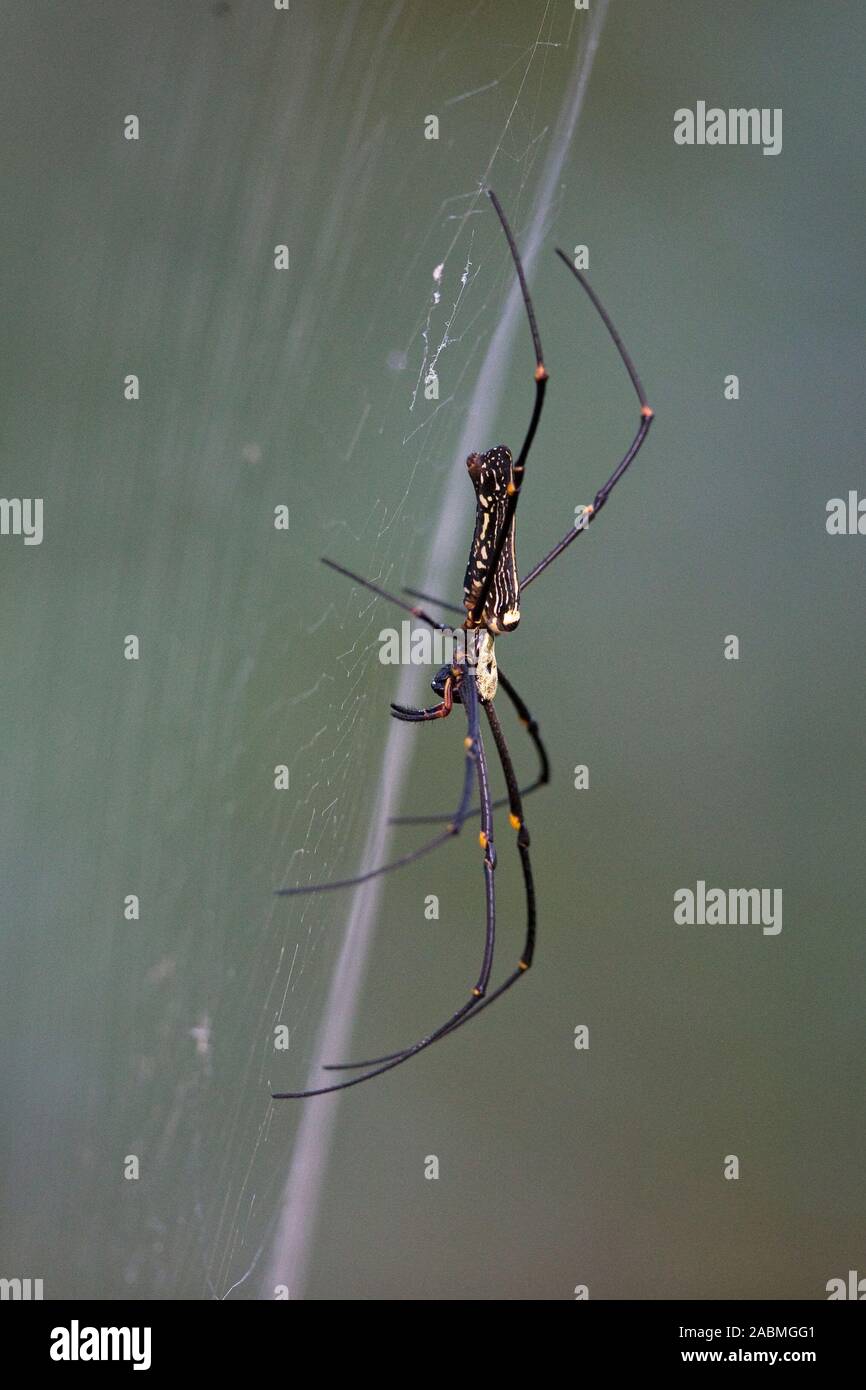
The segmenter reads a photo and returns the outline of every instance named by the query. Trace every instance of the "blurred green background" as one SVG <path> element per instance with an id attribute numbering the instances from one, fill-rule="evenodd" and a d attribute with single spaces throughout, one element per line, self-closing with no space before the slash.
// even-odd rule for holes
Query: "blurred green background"
<path id="1" fill-rule="evenodd" d="M 357 872 L 377 788 L 397 674 L 379 664 L 377 635 L 395 614 L 317 564 L 324 552 L 394 588 L 419 582 L 482 359 L 513 283 L 506 246 L 479 188 L 489 178 L 523 236 L 592 22 L 566 1 L 351 3 L 109 3 L 12 0 L 2 8 L 2 493 L 45 499 L 43 545 L 2 537 L 2 1226 L 0 1276 L 44 1278 L 46 1297 L 266 1297 L 281 1251 L 274 1245 L 302 1106 L 268 1097 L 307 1080 L 348 906 L 346 896 L 280 902 L 275 885 Z M 607 11 L 579 124 L 557 184 L 532 285 L 552 382 L 519 516 L 518 553 L 524 571 L 562 534 L 628 444 L 637 416 L 628 381 L 600 324 L 551 251 L 588 244 L 591 277 L 631 348 L 659 417 L 644 453 L 597 525 L 525 596 L 522 625 L 499 654 L 544 727 L 555 781 L 528 804 L 541 915 L 535 970 L 482 1020 L 338 1104 L 305 1275 L 284 1271 L 293 1298 L 568 1299 L 584 1283 L 593 1298 L 823 1298 L 827 1280 L 864 1267 L 863 940 L 863 538 L 826 535 L 825 503 L 862 485 L 863 7 L 613 1 Z M 373 1055 L 418 1038 L 464 1000 L 480 957 L 483 887 L 468 834 L 386 884 L 352 1054 Z M 784 109 L 784 150 L 676 147 L 673 110 L 698 102 Z M 784 930 L 674 925 L 673 892 L 696 883 L 784 889 Z M 460 782 L 463 717 L 405 734 L 406 811 L 450 809 Z M 505 358 L 495 442 L 519 444 L 531 401 L 529 338 L 523 322 Z M 522 897 L 506 820 L 500 831 L 500 970 L 511 969 L 522 938 Z M 468 479 L 462 517 L 437 585 L 457 597 L 473 522 Z M 413 400 L 426 334 L 439 355 L 440 401 Z M 523 776 L 531 776 L 532 754 L 502 699 L 499 708 Z M 123 400 L 126 374 L 140 375 L 141 400 Z M 740 401 L 723 399 L 725 374 L 740 376 Z M 723 660 L 725 635 L 740 636 L 740 661 Z M 400 853 L 425 833 L 404 828 L 392 842 Z M 273 1029 L 289 1027 L 290 1051 L 274 1054 Z M 724 1181 L 725 1155 L 739 1155 L 741 1179 Z M 274 270 L 274 246 L 289 245 L 289 271 Z M 274 790 L 275 765 L 290 767 L 290 790 Z M 140 116 L 140 140 L 123 139 L 127 114 Z M 126 634 L 140 637 L 140 660 L 124 660 Z M 423 139 L 426 115 L 439 115 L 440 140 Z M 129 893 L 140 895 L 141 920 L 123 918 Z M 579 763 L 590 766 L 590 790 L 572 788 Z M 276 506 L 290 507 L 289 531 L 274 530 Z M 439 921 L 424 919 L 427 895 L 440 896 Z M 125 1156 L 139 1156 L 140 1179 L 124 1179 Z"/>

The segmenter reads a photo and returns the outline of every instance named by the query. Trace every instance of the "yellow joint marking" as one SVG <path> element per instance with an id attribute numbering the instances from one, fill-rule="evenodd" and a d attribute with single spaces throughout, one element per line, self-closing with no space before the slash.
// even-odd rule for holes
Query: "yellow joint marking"
<path id="1" fill-rule="evenodd" d="M 513 829 L 518 830 L 522 828 L 522 822 L 519 817 L 512 813 L 509 816 L 510 823 Z"/>
<path id="2" fill-rule="evenodd" d="M 447 827 L 449 832 L 454 832 L 459 828 L 456 821 L 449 822 Z"/>
<path id="3" fill-rule="evenodd" d="M 483 997 L 483 993 L 477 986 L 474 987 L 472 992 L 474 997 L 479 998 Z"/>
<path id="4" fill-rule="evenodd" d="M 509 481 L 506 491 L 509 496 L 513 495 L 517 490 L 517 488 L 513 481 Z"/>
<path id="5" fill-rule="evenodd" d="M 641 416 L 648 420 L 654 419 L 655 411 L 648 405 L 642 407 L 641 412 Z"/>
<path id="6" fill-rule="evenodd" d="M 583 513 L 590 516 L 594 513 L 595 509 L 593 505 L 591 504 L 584 506 Z"/>
<path id="7" fill-rule="evenodd" d="M 464 746 L 467 750 L 471 750 L 473 747 L 473 739 L 468 736 L 464 738 Z"/>
<path id="8" fill-rule="evenodd" d="M 486 850 L 488 843 L 488 838 L 485 832 L 481 831 L 479 834 L 479 843 L 482 848 Z"/>
<path id="9" fill-rule="evenodd" d="M 543 363 L 538 365 L 534 373 L 534 379 L 540 382 L 548 379 L 549 374 Z"/>
<path id="10" fill-rule="evenodd" d="M 518 963 L 518 967 L 521 971 L 525 971 L 529 969 L 529 965 L 521 959 Z"/>

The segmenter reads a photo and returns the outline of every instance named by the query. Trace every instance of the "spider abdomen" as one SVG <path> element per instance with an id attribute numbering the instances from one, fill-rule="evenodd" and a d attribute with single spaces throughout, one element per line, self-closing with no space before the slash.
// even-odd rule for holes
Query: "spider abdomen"
<path id="1" fill-rule="evenodd" d="M 470 625 L 486 627 L 492 634 L 499 635 L 513 630 L 520 621 L 519 584 L 516 566 L 514 516 L 508 526 L 497 562 L 495 555 L 497 541 L 506 523 L 508 500 L 515 488 L 513 459 L 509 448 L 501 445 L 483 454 L 472 454 L 467 459 L 467 469 L 476 494 L 476 511 L 475 528 L 464 583 L 464 605 L 470 617 Z M 472 611 L 495 563 L 495 568 L 483 611 L 475 623 L 471 623 Z"/>

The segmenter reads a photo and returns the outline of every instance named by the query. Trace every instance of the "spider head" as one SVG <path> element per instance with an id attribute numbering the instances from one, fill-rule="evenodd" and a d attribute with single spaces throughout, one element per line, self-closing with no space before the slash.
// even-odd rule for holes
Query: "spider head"
<path id="1" fill-rule="evenodd" d="M 451 664 L 446 664 L 439 669 L 431 680 L 431 688 L 441 699 L 444 695 L 446 682 L 449 676 L 454 677 L 454 669 Z M 460 692 L 460 679 L 453 679 L 452 693 L 454 702 L 462 703 Z"/>

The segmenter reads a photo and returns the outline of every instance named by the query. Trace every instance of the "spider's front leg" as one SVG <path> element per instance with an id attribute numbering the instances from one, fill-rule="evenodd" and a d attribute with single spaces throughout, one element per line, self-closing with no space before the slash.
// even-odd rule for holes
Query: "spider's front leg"
<path id="1" fill-rule="evenodd" d="M 454 668 L 447 667 L 442 670 L 447 673 L 442 680 L 440 693 L 437 683 L 443 672 L 438 673 L 432 684 L 434 689 L 442 695 L 442 700 L 434 706 L 426 708 L 411 708 L 391 703 L 390 708 L 393 717 L 406 722 L 425 722 L 446 717 L 452 713 L 456 675 Z"/>
<path id="2" fill-rule="evenodd" d="M 522 579 L 521 587 L 524 591 L 596 518 L 613 490 L 629 468 L 645 441 L 654 418 L 654 412 L 648 401 L 635 366 L 614 324 L 599 298 L 586 279 L 562 250 L 557 249 L 558 256 L 575 277 L 587 295 L 607 330 L 627 371 L 640 405 L 639 423 L 629 448 L 601 488 L 596 492 L 592 504 L 583 508 L 582 513 L 570 530 Z"/>
<path id="3" fill-rule="evenodd" d="M 460 687 L 463 676 L 463 671 L 458 659 L 457 663 L 442 666 L 431 681 L 432 690 L 443 698 L 436 705 L 422 709 L 402 706 L 392 702 L 390 706 L 392 717 L 408 722 L 425 722 L 446 717 L 451 714 L 454 702 L 461 703 Z"/>

